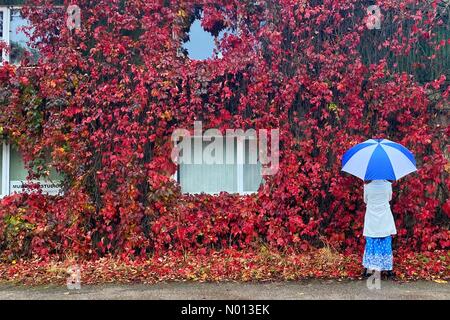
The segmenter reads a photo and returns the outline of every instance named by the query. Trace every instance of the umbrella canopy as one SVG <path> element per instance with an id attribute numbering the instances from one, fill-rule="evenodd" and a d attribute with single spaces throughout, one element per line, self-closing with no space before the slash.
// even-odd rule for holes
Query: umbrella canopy
<path id="1" fill-rule="evenodd" d="M 358 177 L 364 180 L 397 180 L 417 170 L 414 155 L 408 149 L 401 145 L 386 139 L 371 139 L 353 147 L 344 154 L 342 161 L 342 170 Z"/>

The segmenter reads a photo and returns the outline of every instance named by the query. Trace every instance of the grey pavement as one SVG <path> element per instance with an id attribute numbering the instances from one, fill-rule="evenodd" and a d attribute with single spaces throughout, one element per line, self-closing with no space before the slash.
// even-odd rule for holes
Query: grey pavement
<path id="1" fill-rule="evenodd" d="M 223 299 L 236 300 L 258 300 L 285 299 L 292 300 L 315 299 L 360 299 L 364 300 L 407 299 L 431 299 L 450 300 L 450 284 L 423 281 L 403 283 L 390 281 L 381 281 L 381 289 L 368 290 L 366 281 L 305 280 L 297 282 L 237 283 L 226 282 L 222 283 L 206 283 L 184 282 L 161 283 L 153 285 L 108 285 L 82 286 L 80 291 L 70 291 L 64 286 L 33 287 L 15 286 L 6 284 L 0 285 L 0 300 L 12 300 L 33 299 L 46 300 L 73 299 L 77 300 L 130 299 L 168 300 L 175 299 L 188 300 L 192 299 L 203 300 L 219 300 Z"/>

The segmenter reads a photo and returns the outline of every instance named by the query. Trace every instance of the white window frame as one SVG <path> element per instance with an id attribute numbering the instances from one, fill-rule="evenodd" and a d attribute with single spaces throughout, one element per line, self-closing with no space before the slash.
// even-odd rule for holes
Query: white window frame
<path id="1" fill-rule="evenodd" d="M 237 184 L 237 191 L 233 194 L 238 194 L 242 196 L 251 195 L 255 194 L 259 191 L 244 191 L 244 168 L 245 152 L 244 147 L 245 149 L 245 143 L 244 145 L 245 140 L 251 140 L 257 138 L 248 136 L 245 139 L 235 138 L 235 142 L 237 147 L 237 168 L 236 172 Z M 180 184 L 178 172 L 179 170 L 179 166 L 178 164 L 177 169 L 172 177 L 178 184 Z M 200 192 L 196 193 L 183 193 L 188 194 L 196 195 L 204 193 L 210 195 L 219 195 L 220 192 L 217 193 Z M 202 136 L 191 136 L 190 139 L 202 139 Z"/>
<path id="2" fill-rule="evenodd" d="M 1 8 L 0 6 L 0 12 L 3 12 L 3 38 L 1 38 L 1 41 L 5 42 L 9 47 L 10 43 L 10 13 L 11 7 L 6 6 L 2 6 Z M 5 60 L 5 62 L 9 62 L 9 54 L 6 53 L 6 50 L 2 50 L 2 60 L 0 63 L 1 65 Z"/>
<path id="3" fill-rule="evenodd" d="M 2 151 L 1 155 L 2 157 L 2 170 L 1 181 L 0 181 L 2 185 L 2 193 L 0 194 L 0 198 L 2 198 L 8 195 L 9 195 L 10 179 L 9 180 L 10 176 L 9 177 L 10 171 L 10 145 L 5 142 L 3 142 L 1 147 Z"/>
<path id="4" fill-rule="evenodd" d="M 10 161 L 10 146 L 5 142 L 0 142 L 0 146 L 2 161 L 2 169 L 0 182 L 2 186 L 2 191 L 0 194 L 0 199 L 8 195 L 9 195 L 9 183 Z M 5 42 L 9 47 L 10 43 L 10 6 L 1 6 L 0 10 L 3 14 L 3 24 L 2 26 L 3 36 L 0 41 Z M 1 51 L 2 59 L 0 65 L 4 62 L 9 62 L 9 54 L 6 53 L 6 49 Z"/>

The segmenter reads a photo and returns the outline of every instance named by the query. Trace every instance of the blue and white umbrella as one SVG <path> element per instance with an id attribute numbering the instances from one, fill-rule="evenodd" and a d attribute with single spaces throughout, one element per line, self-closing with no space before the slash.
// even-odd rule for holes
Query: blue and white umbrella
<path id="1" fill-rule="evenodd" d="M 364 180 L 397 180 L 417 170 L 414 155 L 408 149 L 401 145 L 386 139 L 371 139 L 353 147 L 344 154 L 342 161 L 342 170 L 360 178 Z"/>

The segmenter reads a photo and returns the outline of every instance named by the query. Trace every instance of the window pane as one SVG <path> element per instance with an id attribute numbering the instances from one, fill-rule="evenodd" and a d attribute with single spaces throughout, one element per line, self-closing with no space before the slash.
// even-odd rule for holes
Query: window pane
<path id="1" fill-rule="evenodd" d="M 0 40 L 1 42 L 4 38 L 4 11 L 0 11 Z M 3 50 L 0 50 L 0 62 L 4 61 L 3 60 Z"/>
<path id="2" fill-rule="evenodd" d="M 211 194 L 223 192 L 236 193 L 237 191 L 237 178 L 236 143 L 234 143 L 234 151 L 233 149 L 235 159 L 234 164 L 226 164 L 226 155 L 228 151 L 226 148 L 226 139 L 223 139 L 224 148 L 223 157 L 223 164 L 180 164 L 179 173 L 180 183 L 183 193 L 207 193 Z M 191 144 L 191 155 L 192 163 L 194 162 L 194 138 Z M 212 142 L 203 142 L 203 149 L 211 143 Z M 200 153 L 204 153 L 202 149 Z"/>
<path id="3" fill-rule="evenodd" d="M 19 8 L 11 10 L 10 42 L 11 50 L 10 55 L 10 59 L 11 63 L 19 63 L 24 56 L 27 51 L 31 54 L 31 60 L 36 61 L 38 57 L 38 53 L 37 50 L 30 48 L 28 44 L 29 38 L 22 29 L 24 27 L 29 27 L 29 22 L 22 17 Z"/>
<path id="4" fill-rule="evenodd" d="M 25 167 L 21 153 L 14 147 L 11 147 L 10 156 L 10 193 L 23 192 L 22 185 L 27 182 L 28 171 Z M 48 181 L 43 177 L 39 180 L 33 180 L 33 184 L 39 182 L 44 193 L 53 194 L 53 195 L 59 193 L 59 185 L 62 177 L 56 170 L 52 169 L 50 172 L 50 176 Z"/>
<path id="5" fill-rule="evenodd" d="M 259 188 L 262 182 L 261 164 L 258 160 L 258 156 L 257 139 L 251 141 L 245 140 L 244 144 L 245 148 L 244 151 L 245 155 L 245 159 L 243 171 L 243 184 L 244 192 L 256 192 Z"/>
<path id="6" fill-rule="evenodd" d="M 0 195 L 3 195 L 3 144 L 0 140 Z"/>
<path id="7" fill-rule="evenodd" d="M 0 39 L 3 39 L 4 30 L 3 29 L 4 13 L 3 11 L 0 11 Z"/>
<path id="8" fill-rule="evenodd" d="M 28 171 L 25 169 L 23 160 L 21 155 L 20 152 L 13 147 L 11 147 L 10 156 L 10 180 L 13 181 L 25 181 L 28 175 Z"/>

